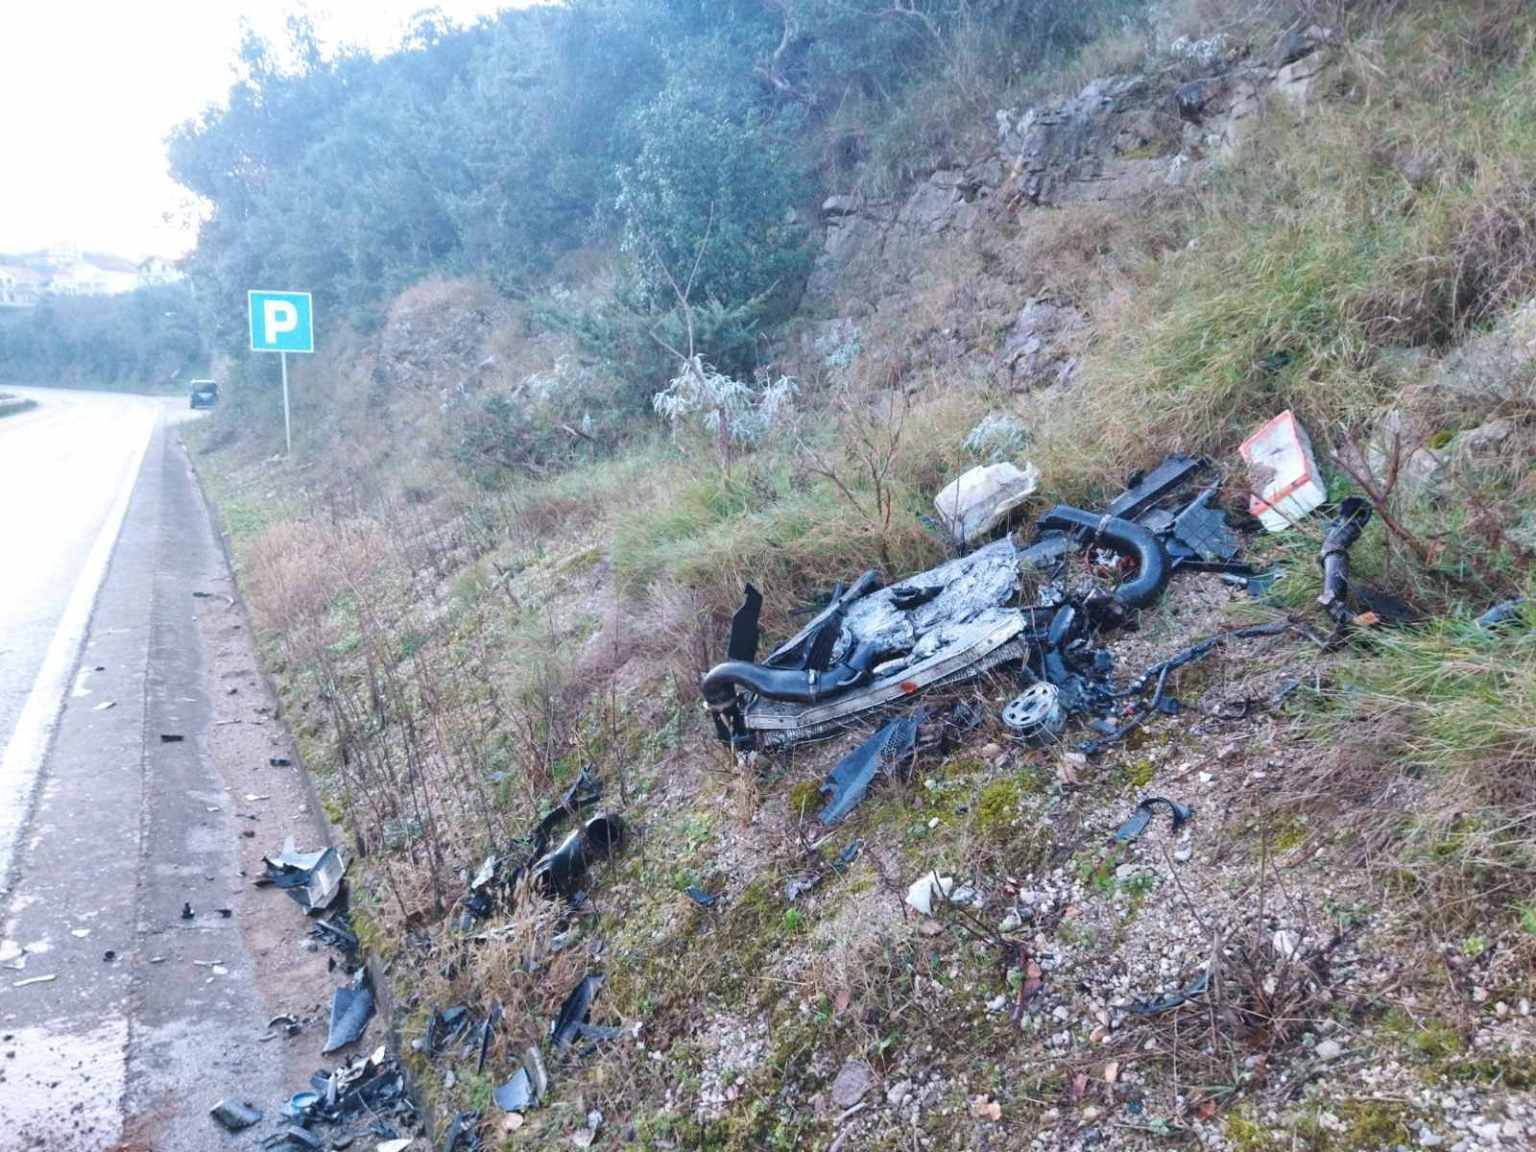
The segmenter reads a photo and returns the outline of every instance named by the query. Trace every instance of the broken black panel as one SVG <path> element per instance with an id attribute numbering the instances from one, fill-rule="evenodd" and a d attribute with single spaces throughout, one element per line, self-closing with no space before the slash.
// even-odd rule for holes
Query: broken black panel
<path id="1" fill-rule="evenodd" d="M 226 1098 L 219 1101 L 210 1109 L 210 1116 L 229 1132 L 237 1132 L 259 1123 L 263 1117 L 263 1113 L 248 1103 Z"/>
<path id="2" fill-rule="evenodd" d="M 1133 476 L 1125 491 L 1115 498 L 1105 510 L 1106 514 L 1134 521 L 1168 496 L 1176 492 L 1192 479 L 1210 466 L 1209 461 L 1202 458 L 1174 455 L 1166 458 L 1150 472 Z"/>
<path id="3" fill-rule="evenodd" d="M 926 715 L 919 710 L 908 716 L 893 718 L 838 763 L 821 786 L 820 793 L 829 799 L 818 818 L 823 825 L 831 825 L 838 822 L 863 800 L 877 773 L 888 772 L 915 751 L 918 730 Z"/>
<path id="4" fill-rule="evenodd" d="M 337 988 L 333 996 L 327 1040 L 321 1055 L 327 1054 L 354 1042 L 362 1036 L 374 1011 L 374 998 L 365 969 L 359 969 L 351 985 Z"/>
<path id="5" fill-rule="evenodd" d="M 728 659 L 752 662 L 756 660 L 759 640 L 759 624 L 763 600 L 761 593 L 749 582 L 745 587 L 743 604 L 733 616 L 727 649 Z"/>
<path id="6" fill-rule="evenodd" d="M 616 816 L 601 814 L 590 819 L 582 828 L 572 831 L 558 848 L 535 863 L 531 871 L 531 879 L 539 891 L 547 897 L 562 896 L 570 899 L 579 891 L 590 864 L 604 860 L 622 848 L 626 833 L 625 824 Z"/>
<path id="7" fill-rule="evenodd" d="M 604 976 L 600 973 L 592 973 L 583 978 L 564 1001 L 556 1020 L 551 1024 L 550 1037 L 556 1052 L 563 1052 L 575 1040 L 585 1034 L 592 1006 L 604 982 Z M 610 1030 L 603 1029 L 604 1034 Z"/>
<path id="8" fill-rule="evenodd" d="M 1240 544 L 1221 509 L 1211 506 L 1218 489 L 1213 486 L 1204 490 L 1173 517 L 1171 524 L 1171 538 L 1164 544 L 1177 567 L 1180 561 L 1195 558 L 1211 563 L 1231 561 L 1239 554 Z"/>

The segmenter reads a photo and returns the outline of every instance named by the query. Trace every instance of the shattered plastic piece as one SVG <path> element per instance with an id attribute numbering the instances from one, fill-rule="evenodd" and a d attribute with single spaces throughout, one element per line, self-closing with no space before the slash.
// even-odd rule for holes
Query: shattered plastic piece
<path id="1" fill-rule="evenodd" d="M 462 1145 L 464 1152 L 477 1152 L 480 1146 L 477 1135 L 480 1119 L 480 1112 L 472 1110 L 458 1113 L 450 1124 L 441 1148 L 441 1152 L 458 1152 Z"/>
<path id="2" fill-rule="evenodd" d="M 292 1119 L 302 1119 L 310 1113 L 319 1103 L 319 1095 L 313 1091 L 302 1091 L 292 1095 L 282 1108 L 283 1114 Z"/>
<path id="3" fill-rule="evenodd" d="M 231 1132 L 237 1132 L 254 1125 L 262 1120 L 263 1112 L 247 1103 L 226 1098 L 219 1101 L 210 1109 L 210 1114 L 222 1127 Z"/>
<path id="4" fill-rule="evenodd" d="M 591 818 L 583 827 L 571 832 L 558 848 L 534 864 L 531 873 L 532 881 L 543 895 L 552 898 L 557 895 L 572 898 L 579 891 L 589 866 L 593 863 L 605 860 L 623 848 L 626 834 L 625 825 L 617 816 L 601 814 Z"/>
<path id="5" fill-rule="evenodd" d="M 830 876 L 843 873 L 862 853 L 865 841 L 861 838 L 856 838 L 847 845 L 828 866 L 821 866 L 818 859 L 817 867 L 812 871 L 793 877 L 786 882 L 783 890 L 786 901 L 793 903 L 802 895 L 817 888 Z"/>
<path id="6" fill-rule="evenodd" d="M 415 1142 L 414 1137 L 403 1137 L 382 1141 L 376 1145 L 376 1152 L 406 1152 Z"/>
<path id="7" fill-rule="evenodd" d="M 862 744 L 847 755 L 837 764 L 820 787 L 820 793 L 829 799 L 817 818 L 821 823 L 829 826 L 837 823 L 862 801 L 878 772 L 889 772 L 915 751 L 918 729 L 926 714 L 920 709 L 910 715 L 891 719 Z"/>
<path id="8" fill-rule="evenodd" d="M 475 1071 L 479 1073 L 483 1071 L 489 1048 L 490 1042 L 501 1013 L 501 1005 L 498 999 L 493 1005 L 481 1027 L 478 1052 Z"/>
<path id="9" fill-rule="evenodd" d="M 1166 458 L 1150 472 L 1133 477 L 1127 487 L 1105 510 L 1106 514 L 1130 520 L 1138 520 L 1161 501 L 1176 492 L 1195 476 L 1210 467 L 1210 462 L 1202 458 L 1174 455 Z"/>
<path id="10" fill-rule="evenodd" d="M 556 1051 L 563 1052 L 573 1040 L 587 1036 L 599 1040 L 616 1038 L 617 1030 L 589 1025 L 587 1021 L 594 1001 L 604 982 L 604 976 L 598 972 L 583 978 L 563 1003 L 558 1017 L 551 1025 L 551 1040 Z"/>
<path id="11" fill-rule="evenodd" d="M 303 853 L 296 850 L 294 839 L 290 836 L 278 857 L 265 857 L 266 881 L 284 890 L 308 913 L 323 911 L 333 903 L 340 891 L 346 864 L 335 849 L 328 847 L 315 852 Z"/>
<path id="12" fill-rule="evenodd" d="M 1149 824 L 1158 805 L 1166 806 L 1170 814 L 1173 832 L 1177 833 L 1193 815 L 1193 809 L 1170 799 L 1159 797 L 1150 797 L 1141 801 L 1133 813 L 1116 831 L 1114 835 L 1115 841 L 1122 843 L 1128 842 L 1140 836 Z"/>
<path id="13" fill-rule="evenodd" d="M 1156 1015 L 1178 1008 L 1202 995 L 1207 991 L 1209 983 L 1209 970 L 1201 970 L 1182 990 L 1162 995 L 1150 1001 L 1139 1001 L 1131 1006 L 1131 1011 L 1138 1015 Z"/>
<path id="14" fill-rule="evenodd" d="M 530 1046 L 524 1052 L 523 1065 L 530 1077 L 533 1089 L 533 1098 L 536 1105 L 548 1094 L 548 1077 L 541 1050 L 536 1046 Z"/>
<path id="15" fill-rule="evenodd" d="M 1511 623 L 1520 619 L 1528 599 L 1522 596 L 1494 605 L 1477 618 L 1476 622 L 1481 628 L 1491 630 Z"/>
<path id="16" fill-rule="evenodd" d="M 13 982 L 12 987 L 17 989 L 39 984 L 50 983 L 58 979 L 56 974 L 45 975 L 28 978 Z"/>
<path id="17" fill-rule="evenodd" d="M 1271 534 L 1284 531 L 1326 502 L 1326 492 L 1319 479 L 1319 472 L 1308 435 L 1290 410 L 1285 410 L 1255 431 L 1239 448 L 1239 453 L 1248 466 L 1254 490 L 1250 496 L 1250 510 Z"/>
<path id="18" fill-rule="evenodd" d="M 328 1034 L 322 1056 L 354 1042 L 362 1036 L 374 1011 L 374 997 L 368 981 L 366 969 L 359 969 L 351 985 L 337 988 L 333 996 Z"/>
<path id="19" fill-rule="evenodd" d="M 1148 668 L 1121 696 L 1138 696 L 1143 694 L 1150 683 L 1153 687 L 1152 697 L 1137 707 L 1117 726 L 1107 725 L 1099 728 L 1103 734 L 1099 739 L 1084 741 L 1077 747 L 1086 754 L 1095 756 L 1106 746 L 1123 737 L 1138 726 L 1153 712 L 1161 710 L 1168 675 L 1177 669 L 1204 657 L 1217 648 L 1232 640 L 1277 635 L 1289 630 L 1290 624 L 1284 619 L 1221 633 L 1203 640 Z"/>
<path id="20" fill-rule="evenodd" d="M 1206 563 L 1230 562 L 1238 555 L 1240 548 L 1237 536 L 1228 524 L 1224 512 L 1210 505 L 1218 490 L 1214 486 L 1204 490 L 1173 518 L 1172 537 L 1168 542 L 1168 550 L 1174 558 L 1176 566 L 1192 556 Z"/>
<path id="21" fill-rule="evenodd" d="M 1009 462 L 973 467 L 943 488 L 934 500 L 934 506 L 953 544 L 962 548 L 977 541 L 1006 519 L 1008 513 L 1026 501 L 1039 486 L 1040 472 L 1032 463 L 1027 463 L 1022 470 Z"/>
<path id="22" fill-rule="evenodd" d="M 532 1082 L 528 1070 L 520 1067 L 509 1081 L 495 1089 L 494 1100 L 498 1108 L 505 1112 L 524 1112 L 533 1107 L 535 1101 Z"/>
<path id="23" fill-rule="evenodd" d="M 925 874 L 911 885 L 905 898 L 906 904 L 925 916 L 933 915 L 935 900 L 955 904 L 970 904 L 976 901 L 977 895 L 973 888 L 958 884 L 953 878 L 929 873 Z"/>
<path id="24" fill-rule="evenodd" d="M 707 909 L 714 907 L 717 902 L 717 897 L 697 886 L 690 886 L 684 889 L 684 894 L 699 907 Z"/>
<path id="25" fill-rule="evenodd" d="M 1033 685 L 1012 699 L 1003 709 L 1002 720 L 1007 728 L 1029 744 L 1039 746 L 1055 742 L 1065 730 L 1066 716 L 1060 702 L 1060 691 L 1055 685 L 1042 681 Z"/>
<path id="26" fill-rule="evenodd" d="M 309 935 L 347 955 L 354 955 L 360 946 L 359 940 L 346 921 L 344 913 L 337 913 L 325 919 L 316 921 L 310 928 Z"/>

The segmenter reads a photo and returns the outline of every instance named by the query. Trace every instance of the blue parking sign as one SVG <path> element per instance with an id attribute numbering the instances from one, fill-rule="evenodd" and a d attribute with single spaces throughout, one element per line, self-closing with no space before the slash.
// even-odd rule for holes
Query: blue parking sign
<path id="1" fill-rule="evenodd" d="M 303 292 L 248 290 L 250 346 L 253 351 L 309 353 L 314 352 L 311 293 Z"/>

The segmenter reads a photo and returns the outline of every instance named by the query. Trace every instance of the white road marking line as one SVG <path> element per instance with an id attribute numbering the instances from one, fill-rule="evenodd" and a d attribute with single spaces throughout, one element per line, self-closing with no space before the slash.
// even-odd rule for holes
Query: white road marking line
<path id="1" fill-rule="evenodd" d="M 157 422 L 152 418 L 139 446 L 131 454 L 112 507 L 85 560 L 0 761 L 0 893 L 7 892 L 16 845 L 34 785 L 51 740 L 99 591 L 136 484 L 140 468 Z"/>

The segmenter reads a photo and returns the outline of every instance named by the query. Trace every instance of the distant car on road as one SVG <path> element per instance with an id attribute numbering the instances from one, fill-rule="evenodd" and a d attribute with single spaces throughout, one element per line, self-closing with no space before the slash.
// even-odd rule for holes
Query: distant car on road
<path id="1" fill-rule="evenodd" d="M 191 382 L 190 400 L 189 405 L 191 409 L 206 408 L 213 408 L 218 398 L 218 384 L 211 380 L 195 380 Z"/>

